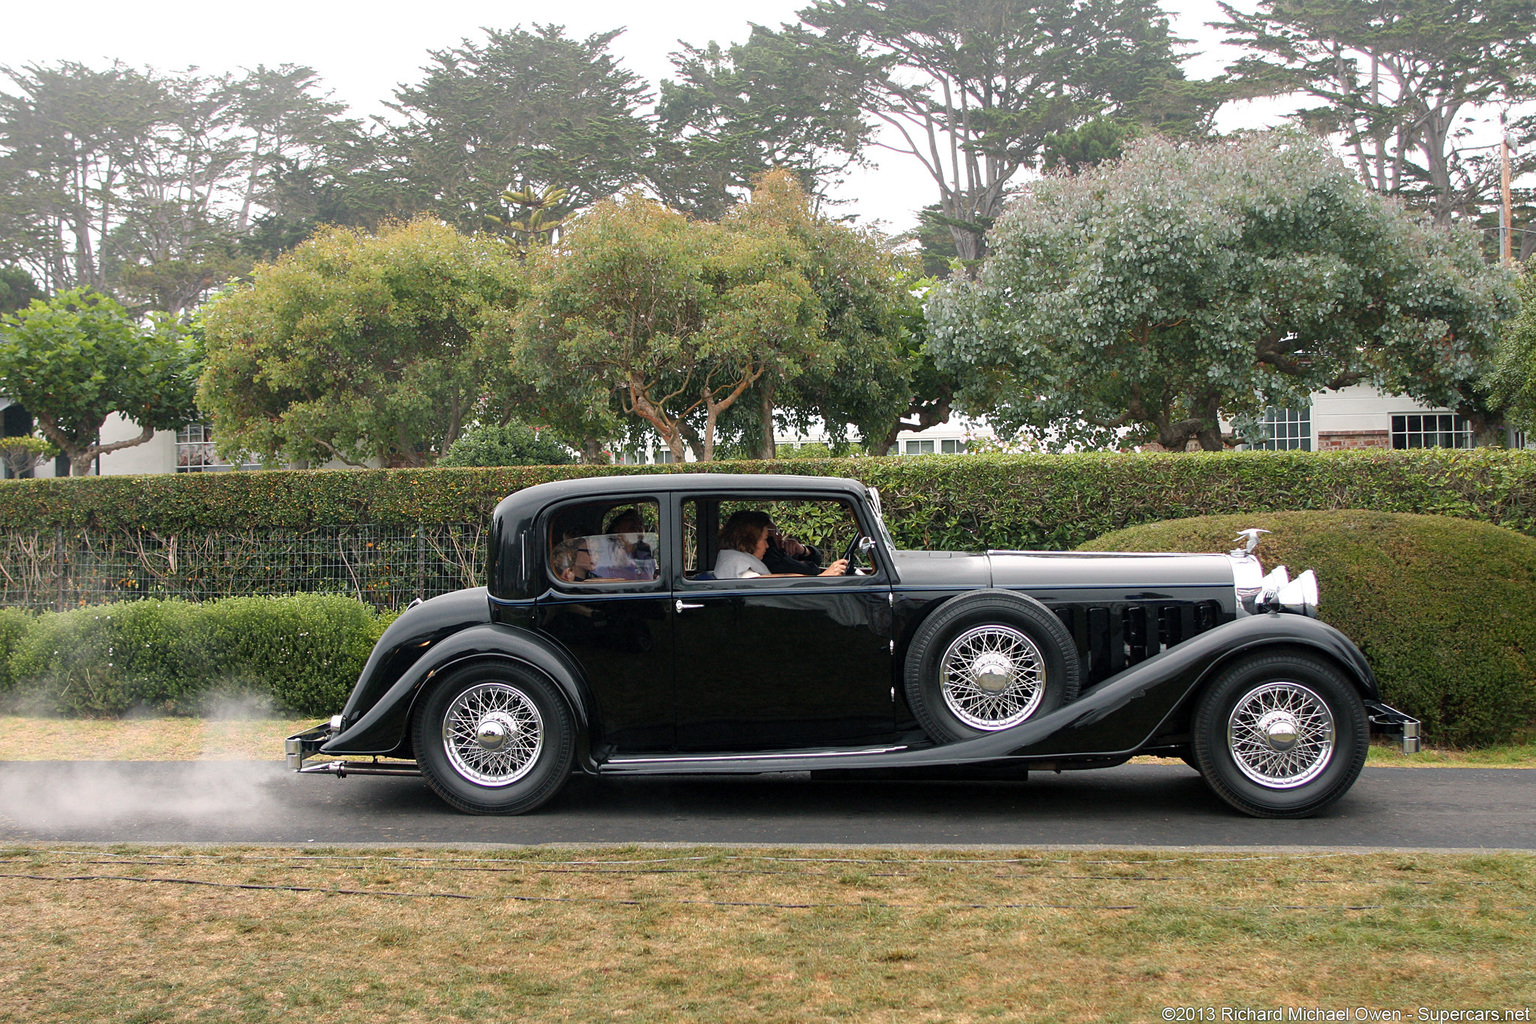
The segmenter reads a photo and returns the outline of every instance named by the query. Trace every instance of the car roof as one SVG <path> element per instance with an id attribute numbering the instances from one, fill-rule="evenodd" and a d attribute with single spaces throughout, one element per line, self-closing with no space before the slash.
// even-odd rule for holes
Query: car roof
<path id="1" fill-rule="evenodd" d="M 768 473 L 761 474 L 689 473 L 643 473 L 639 474 L 610 474 L 553 481 L 524 488 L 509 495 L 497 505 L 495 516 L 521 518 L 533 515 L 552 502 L 581 497 L 613 497 L 620 500 L 637 495 L 682 492 L 715 493 L 722 492 L 766 494 L 788 491 L 834 493 L 851 496 L 862 493 L 868 485 L 849 478 Z"/>

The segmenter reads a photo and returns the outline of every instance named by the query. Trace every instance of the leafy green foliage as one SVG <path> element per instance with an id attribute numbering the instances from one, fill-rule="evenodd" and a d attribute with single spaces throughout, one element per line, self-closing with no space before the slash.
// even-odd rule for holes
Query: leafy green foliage
<path id="1" fill-rule="evenodd" d="M 757 454 L 771 458 L 776 417 L 807 433 L 817 425 L 854 425 L 864 443 L 877 443 L 912 405 L 912 350 L 922 342 L 912 329 L 922 318 L 908 261 L 891 251 L 882 237 L 817 215 L 797 180 L 782 169 L 757 178 L 750 201 L 733 209 L 721 222 L 728 231 L 769 238 L 787 236 L 786 258 L 811 289 L 819 313 L 820 329 L 811 339 L 815 357 L 777 363 L 751 388 L 742 405 L 754 415 L 742 433 L 757 440 Z"/>
<path id="2" fill-rule="evenodd" d="M 32 301 L 47 298 L 29 273 L 19 266 L 0 267 L 0 315 L 13 313 L 29 305 Z"/>
<path id="3" fill-rule="evenodd" d="M 160 314 L 143 324 L 108 297 L 79 289 L 62 293 L 50 301 L 35 300 L 27 308 L 0 320 L 0 390 L 13 397 L 34 416 L 38 430 L 70 459 L 73 476 L 85 475 L 96 455 L 148 442 L 156 429 L 175 429 L 195 416 L 194 391 L 198 369 L 197 355 L 180 324 Z M 99 442 L 100 428 L 112 412 L 130 419 L 142 429 L 137 437 L 109 444 Z"/>
<path id="4" fill-rule="evenodd" d="M 393 107 L 406 121 L 390 131 L 388 158 L 398 179 L 409 184 L 416 210 L 429 211 L 467 231 L 480 229 L 487 215 L 501 216 L 503 191 L 542 193 L 552 187 L 568 189 L 568 195 L 551 213 L 557 219 L 642 180 L 652 147 L 651 130 L 637 110 L 650 96 L 639 78 L 620 66 L 607 49 L 618 31 L 595 34 L 583 40 L 567 39 L 558 25 L 534 25 L 534 30 L 486 31 L 485 41 L 464 40 L 456 47 L 434 52 L 422 82 L 397 89 Z"/>
<path id="5" fill-rule="evenodd" d="M 538 372 L 541 390 L 572 411 L 565 418 L 599 421 L 612 406 L 654 427 L 681 464 L 690 418 L 700 418 L 698 457 L 712 459 L 717 419 L 767 372 L 793 376 L 819 357 L 826 315 L 802 269 L 805 260 L 796 239 L 781 228 L 739 231 L 691 219 L 633 193 L 620 202 L 602 202 L 572 224 L 555 246 L 531 252 L 527 265 L 532 296 L 519 315 L 517 358 Z"/>
<path id="6" fill-rule="evenodd" d="M 1340 131 L 1358 173 L 1377 191 L 1402 196 L 1431 211 L 1437 223 L 1448 224 L 1454 216 L 1473 219 L 1497 201 L 1497 153 L 1469 138 L 1478 121 L 1536 95 L 1536 23 L 1529 0 L 1260 0 L 1252 14 L 1221 3 L 1229 21 L 1220 26 L 1250 53 L 1228 71 L 1248 94 L 1300 92 L 1325 104 L 1301 114 L 1302 121 L 1324 132 Z M 1536 159 L 1517 152 L 1515 175 L 1536 165 Z M 1523 132 L 1536 128 L 1536 118 L 1526 117 Z"/>
<path id="7" fill-rule="evenodd" d="M 208 305 L 203 320 L 208 361 L 198 396 L 225 453 L 253 452 L 270 461 L 342 461 L 360 465 L 373 458 L 387 465 L 427 465 L 436 460 L 471 422 L 505 423 L 526 393 L 511 365 L 509 317 L 524 293 L 520 267 L 493 238 L 471 238 L 440 222 L 425 219 L 388 226 L 375 235 L 341 228 L 324 229 L 302 246 L 254 272 L 251 284 L 224 293 Z"/>
<path id="8" fill-rule="evenodd" d="M 1527 431 L 1536 431 L 1536 260 L 1526 263 L 1520 283 L 1521 308 L 1519 314 L 1503 323 L 1496 368 L 1490 381 L 1494 395 L 1512 422 Z"/>
<path id="9" fill-rule="evenodd" d="M 472 428 L 453 443 L 437 464 L 446 467 L 485 467 L 539 465 L 566 465 L 574 461 L 572 451 L 546 431 L 537 431 L 522 423 L 512 422 L 504 425 Z"/>
<path id="10" fill-rule="evenodd" d="M 1126 526 L 1203 514 L 1346 508 L 1445 515 L 1484 521 L 1536 535 L 1536 451 L 1423 449 L 1410 451 L 1314 453 L 1272 452 L 1164 454 L 976 455 L 793 460 L 794 473 L 853 477 L 880 488 L 889 524 L 902 547 L 960 550 L 995 548 L 1066 549 Z M 498 501 L 515 490 L 552 480 L 659 472 L 778 473 L 786 467 L 777 461 L 756 460 L 658 467 L 592 466 L 234 473 L 12 481 L 0 486 L 0 522 L 13 529 L 68 528 L 110 532 L 148 530 L 163 534 L 354 524 L 485 524 Z"/>
<path id="11" fill-rule="evenodd" d="M 11 656 L 34 621 L 34 616 L 20 609 L 0 607 L 0 694 L 10 689 L 15 684 L 9 666 Z"/>
<path id="12" fill-rule="evenodd" d="M 41 438 L 29 436 L 0 436 L 0 464 L 4 464 L 13 476 L 19 478 L 58 454 L 58 449 L 50 442 Z"/>
<path id="13" fill-rule="evenodd" d="M 809 192 L 820 193 L 854 162 L 872 134 L 860 108 L 867 73 L 850 47 L 816 35 L 799 26 L 784 26 L 778 31 L 754 24 L 747 42 L 723 48 L 713 42 L 704 47 L 686 46 L 672 57 L 679 79 L 662 82 L 658 104 L 658 166 L 652 178 L 662 198 L 670 205 L 700 218 L 719 219 L 767 171 L 791 168 Z"/>
<path id="14" fill-rule="evenodd" d="M 30 709 L 80 715 L 116 715 L 136 708 L 172 714 L 197 714 L 210 700 L 243 693 L 268 697 L 278 708 L 304 714 L 328 714 L 340 707 L 389 618 L 378 615 L 357 600 L 337 596 L 301 595 L 287 598 L 235 598 L 199 605 L 183 601 L 133 601 L 19 619 L 15 613 L 0 614 L 0 655 L 10 654 L 0 666 L 0 683 L 9 680 L 7 702 Z"/>
<path id="15" fill-rule="evenodd" d="M 1002 210 L 1017 172 L 1038 166 L 1045 138 L 1107 113 L 1130 114 L 1141 100 L 1182 80 L 1165 17 L 1151 0 L 1053 0 L 1047 3 L 1023 3 L 1018 0 L 946 0 L 917 4 L 886 0 L 817 0 L 799 14 L 828 41 L 858 48 L 870 71 L 868 110 L 902 135 L 896 149 L 922 162 L 939 187 L 941 214 L 949 221 L 960 260 L 970 263 L 984 256 L 983 230 Z"/>
<path id="16" fill-rule="evenodd" d="M 1211 452 L 1241 439 L 1223 435 L 1219 419 L 1254 417 L 1267 406 L 1303 403 L 1310 392 L 1366 381 L 1433 405 L 1449 404 L 1487 428 L 1479 371 L 1492 352 L 1497 322 L 1514 308 L 1509 274 L 1485 264 L 1470 231 L 1435 228 L 1364 188 L 1320 141 L 1295 132 L 1202 146 L 1177 146 L 1157 138 L 1134 145 L 1123 159 L 1072 176 L 1043 178 L 998 224 L 991 237 L 995 250 L 977 282 L 949 281 L 930 304 L 931 348 L 939 367 L 961 378 L 963 406 L 986 413 L 1003 428 L 1026 429 L 1048 443 L 1105 446 L 1152 441 L 1181 452 L 1192 440 Z"/>
<path id="17" fill-rule="evenodd" d="M 1266 567 L 1286 563 L 1294 573 L 1311 567 L 1320 580 L 1320 616 L 1353 639 L 1371 662 L 1386 702 L 1421 719 L 1430 742 L 1479 746 L 1506 740 L 1528 728 L 1536 716 L 1536 620 L 1526 611 L 1536 590 L 1536 539 L 1494 526 L 1435 516 L 1399 515 L 1351 510 L 1200 517 L 1138 527 L 1100 537 L 1083 547 L 1095 551 L 1226 551 L 1236 530 L 1251 527 L 1270 529 L 1258 552 Z"/>
<path id="18" fill-rule="evenodd" d="M 25 266 L 52 291 L 83 286 L 130 297 L 150 308 L 179 315 L 197 304 L 212 289 L 250 266 L 240 243 L 261 217 L 293 217 L 292 191 L 284 185 L 312 175 L 361 138 L 355 123 L 338 118 L 343 106 L 322 97 L 312 69 L 301 67 L 257 68 L 240 76 L 137 70 L 117 62 L 104 70 L 65 62 L 3 69 L 15 92 L 0 93 L 0 178 L 8 199 L 0 208 L 0 254 Z"/>

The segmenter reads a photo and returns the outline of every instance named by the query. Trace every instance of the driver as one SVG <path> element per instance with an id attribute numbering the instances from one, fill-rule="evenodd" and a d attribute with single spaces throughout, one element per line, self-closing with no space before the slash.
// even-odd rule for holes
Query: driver
<path id="1" fill-rule="evenodd" d="M 731 514 L 720 533 L 719 550 L 714 569 L 717 579 L 808 575 L 831 576 L 843 576 L 848 564 L 846 559 L 839 559 L 820 571 L 805 571 L 773 572 L 763 560 L 770 546 L 770 532 L 774 529 L 771 519 L 766 513 L 756 510 L 744 510 Z"/>

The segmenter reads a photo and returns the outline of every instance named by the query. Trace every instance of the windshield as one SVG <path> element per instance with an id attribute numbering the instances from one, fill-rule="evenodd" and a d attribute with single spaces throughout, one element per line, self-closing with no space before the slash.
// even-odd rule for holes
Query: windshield
<path id="1" fill-rule="evenodd" d="M 896 550 L 893 539 L 884 520 L 881 502 L 878 490 L 874 487 L 868 487 L 867 492 L 869 504 L 875 518 L 876 525 L 880 533 L 880 537 L 890 554 L 894 558 Z"/>

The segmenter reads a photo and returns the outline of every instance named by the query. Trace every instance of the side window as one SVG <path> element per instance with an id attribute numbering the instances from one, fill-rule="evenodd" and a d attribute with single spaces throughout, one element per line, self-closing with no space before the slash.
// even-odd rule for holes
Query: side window
<path id="1" fill-rule="evenodd" d="M 659 506 L 653 498 L 619 503 L 610 501 L 585 503 L 560 508 L 550 521 L 547 568 L 551 577 L 561 582 L 572 584 L 655 580 L 660 570 Z"/>
<path id="2" fill-rule="evenodd" d="M 770 576 L 816 576 L 835 561 L 859 531 L 856 515 L 850 503 L 837 499 L 790 499 L 776 500 L 721 498 L 694 498 L 683 503 L 683 526 L 686 576 L 697 579 L 748 578 Z"/>

